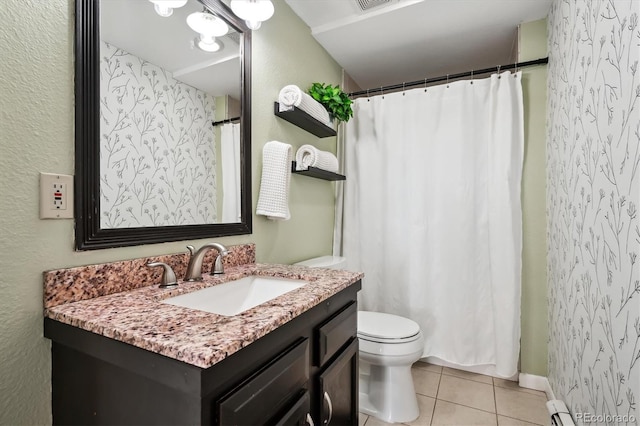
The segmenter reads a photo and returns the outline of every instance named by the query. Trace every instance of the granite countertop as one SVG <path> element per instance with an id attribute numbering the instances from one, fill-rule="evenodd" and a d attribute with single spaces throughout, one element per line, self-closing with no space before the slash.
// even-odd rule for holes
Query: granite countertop
<path id="1" fill-rule="evenodd" d="M 203 368 L 208 368 L 356 282 L 363 277 L 363 273 L 300 266 L 257 264 L 252 263 L 224 268 L 226 274 L 214 277 L 207 274 L 202 282 L 181 282 L 177 288 L 162 289 L 154 285 L 45 308 L 45 317 Z M 235 316 L 227 316 L 161 303 L 165 299 L 214 285 L 244 277 L 251 275 L 271 276 L 307 280 L 308 284 L 287 293 Z"/>

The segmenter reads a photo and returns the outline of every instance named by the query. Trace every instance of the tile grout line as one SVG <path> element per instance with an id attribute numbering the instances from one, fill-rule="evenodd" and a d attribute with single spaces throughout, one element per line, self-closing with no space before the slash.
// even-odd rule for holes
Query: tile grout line
<path id="1" fill-rule="evenodd" d="M 497 406 L 495 383 L 494 377 L 493 379 L 492 377 L 492 382 L 493 386 L 492 387 L 494 403 L 494 407 L 496 419 L 496 425 L 499 425 L 498 415 Z"/>
<path id="2" fill-rule="evenodd" d="M 442 373 L 443 369 L 441 368 L 438 381 L 438 385 L 436 393 L 434 400 L 434 406 L 433 410 L 431 414 L 430 425 L 433 425 L 435 415 L 435 411 L 438 399 L 439 391 L 440 386 L 442 378 Z"/>
<path id="3" fill-rule="evenodd" d="M 471 406 L 467 405 L 457 402 L 450 401 L 443 399 L 438 399 L 441 401 L 451 404 L 460 406 L 478 411 L 489 414 L 496 414 L 498 413 L 490 412 L 486 410 Z"/>
<path id="4" fill-rule="evenodd" d="M 495 412 L 491 412 L 484 409 L 464 404 L 459 402 L 446 400 L 447 399 L 438 399 L 451 404 L 457 405 L 476 410 L 481 411 L 485 413 L 492 414 L 497 414 L 497 411 L 495 401 L 495 392 L 493 389 L 493 385 L 488 383 L 480 382 L 462 378 L 457 376 L 447 375 L 448 377 L 452 377 L 456 379 L 468 381 L 484 385 L 491 386 L 494 393 L 494 408 Z"/>
<path id="5" fill-rule="evenodd" d="M 431 423 L 429 424 L 433 425 L 434 416 L 435 412 L 435 406 L 439 400 L 451 404 L 456 405 L 475 410 L 490 414 L 495 414 L 496 418 L 496 426 L 497 424 L 497 409 L 495 401 L 495 390 L 494 393 L 494 407 L 495 413 L 491 412 L 475 407 L 467 405 L 457 402 L 450 401 L 443 399 L 438 398 L 439 391 L 439 387 L 442 379 L 442 373 L 441 378 L 438 385 L 438 392 L 437 390 L 434 406 L 434 410 L 432 414 Z M 453 376 L 447 375 L 451 377 L 455 377 L 461 379 L 460 377 Z M 490 385 L 487 383 L 475 382 L 483 384 Z M 462 380 L 468 380 L 467 378 Z M 493 389 L 493 384 L 492 387 Z"/>
<path id="6" fill-rule="evenodd" d="M 527 420 L 520 419 L 515 417 L 509 416 L 502 414 L 500 415 L 502 416 L 511 419 L 516 420 L 520 422 L 524 422 L 532 425 L 539 426 L 544 426 L 537 423 L 531 422 Z"/>
<path id="7" fill-rule="evenodd" d="M 472 379 L 474 378 L 465 377 L 461 375 L 442 373 L 443 374 L 452 377 L 460 379 L 472 381 L 478 383 L 494 385 L 493 381 L 493 377 L 489 376 L 481 375 L 482 376 L 492 378 L 491 383 L 487 383 L 486 381 L 476 380 Z"/>
<path id="8" fill-rule="evenodd" d="M 496 384 L 496 378 L 487 376 L 491 378 L 491 383 L 488 383 L 471 379 L 466 377 L 457 376 L 453 374 L 446 374 L 443 367 L 439 373 L 426 369 L 416 368 L 433 374 L 439 374 L 436 392 L 434 399 L 434 405 L 433 410 L 431 413 L 430 425 L 434 425 L 435 417 L 435 409 L 438 401 L 442 401 L 451 404 L 490 414 L 494 414 L 496 426 L 499 426 L 499 415 L 497 408 L 497 388 L 503 389 L 505 391 L 511 393 L 511 392 L 520 393 L 530 396 L 538 396 L 538 395 L 522 391 L 522 390 L 509 387 L 500 386 Z M 463 403 L 455 402 L 440 398 L 440 386 L 442 385 L 443 375 L 457 379 L 470 381 L 475 383 L 491 385 L 493 394 L 494 404 L 494 413 L 479 408 L 467 405 Z M 528 420 L 521 419 L 516 417 L 505 415 L 505 417 L 515 420 L 531 423 L 532 425 L 541 426 Z M 372 416 L 368 416 L 362 426 L 367 425 Z M 425 395 L 417 392 L 415 393 L 424 397 L 433 398 L 428 395 Z"/>

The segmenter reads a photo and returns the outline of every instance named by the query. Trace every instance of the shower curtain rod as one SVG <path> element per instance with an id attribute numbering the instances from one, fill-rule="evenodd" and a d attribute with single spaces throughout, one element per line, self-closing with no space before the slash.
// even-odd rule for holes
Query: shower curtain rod
<path id="1" fill-rule="evenodd" d="M 363 95 L 368 95 L 380 92 L 389 91 L 393 91 L 399 89 L 404 89 L 415 86 L 421 86 L 437 82 L 452 80 L 465 77 L 472 77 L 476 75 L 498 72 L 504 70 L 516 69 L 526 67 L 544 64 L 548 64 L 548 57 L 540 58 L 540 59 L 504 65 L 500 65 L 495 67 L 448 75 L 409 82 L 353 92 L 349 93 L 348 96 L 351 97 Z"/>
<path id="2" fill-rule="evenodd" d="M 223 124 L 230 123 L 235 121 L 239 121 L 241 117 L 235 117 L 231 118 L 212 122 L 212 126 L 217 126 Z"/>

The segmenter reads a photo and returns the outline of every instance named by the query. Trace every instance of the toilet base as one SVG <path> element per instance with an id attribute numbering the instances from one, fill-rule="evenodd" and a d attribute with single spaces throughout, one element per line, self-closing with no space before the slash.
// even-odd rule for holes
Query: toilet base
<path id="1" fill-rule="evenodd" d="M 389 423 L 398 423 L 414 421 L 419 415 L 419 410 L 411 373 L 411 364 L 399 366 L 383 366 L 366 363 L 361 360 L 360 375 L 361 391 L 359 397 L 359 411 Z"/>

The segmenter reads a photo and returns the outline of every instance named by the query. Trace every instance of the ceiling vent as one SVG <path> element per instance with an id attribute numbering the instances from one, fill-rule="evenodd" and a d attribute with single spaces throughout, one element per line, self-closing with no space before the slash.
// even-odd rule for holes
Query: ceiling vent
<path id="1" fill-rule="evenodd" d="M 354 0 L 358 6 L 358 7 L 361 12 L 366 12 L 377 7 L 385 5 L 389 5 L 391 3 L 395 2 L 395 0 Z"/>

